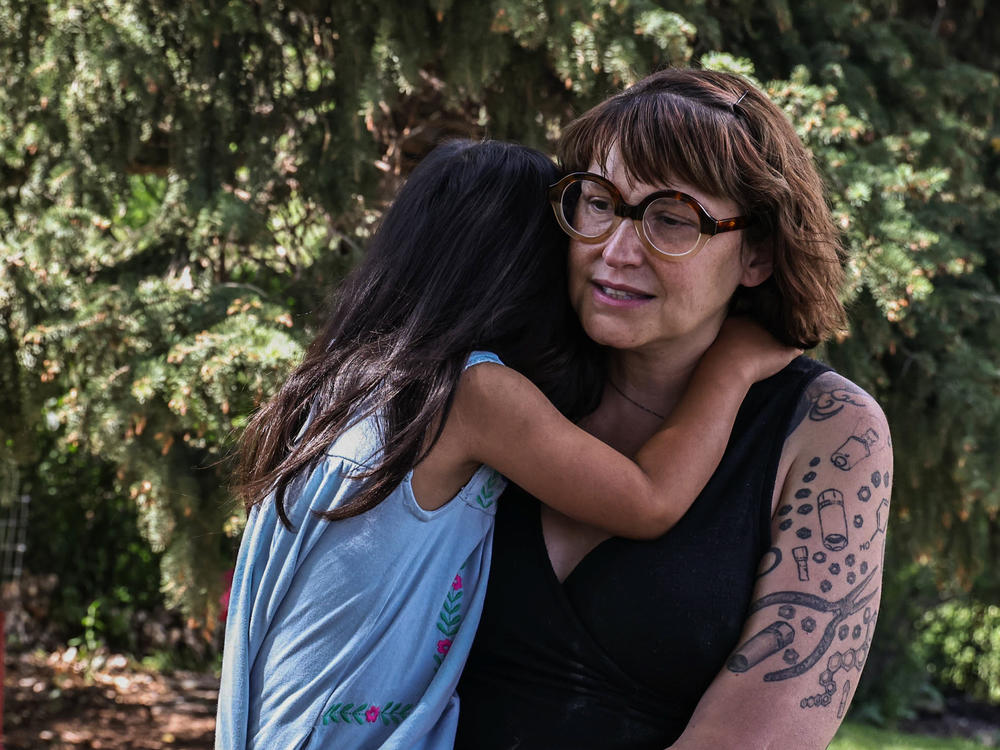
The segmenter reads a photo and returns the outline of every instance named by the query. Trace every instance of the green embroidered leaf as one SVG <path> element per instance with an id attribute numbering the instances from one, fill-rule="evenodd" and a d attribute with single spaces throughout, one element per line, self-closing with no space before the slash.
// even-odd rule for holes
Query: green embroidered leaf
<path id="1" fill-rule="evenodd" d="M 330 722 L 337 723 L 338 721 L 336 714 L 342 705 L 340 702 L 331 706 L 323 716 L 323 726 L 328 725 Z"/>
<path id="2" fill-rule="evenodd" d="M 356 723 L 360 725 L 364 723 L 362 718 L 360 714 L 368 708 L 367 704 L 358 704 L 358 706 L 350 715 L 355 719 Z"/>

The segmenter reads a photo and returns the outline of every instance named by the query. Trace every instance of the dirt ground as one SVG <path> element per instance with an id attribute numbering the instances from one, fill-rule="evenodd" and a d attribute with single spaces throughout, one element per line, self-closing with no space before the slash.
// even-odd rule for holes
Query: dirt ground
<path id="1" fill-rule="evenodd" d="M 180 672 L 166 675 L 143 670 L 120 655 L 105 655 L 86 661 L 78 659 L 74 648 L 44 656 L 33 654 L 7 654 L 4 682 L 4 733 L 6 750 L 79 749 L 122 750 L 163 750 L 167 748 L 206 750 L 213 747 L 215 701 L 217 694 L 217 680 L 210 675 Z"/>

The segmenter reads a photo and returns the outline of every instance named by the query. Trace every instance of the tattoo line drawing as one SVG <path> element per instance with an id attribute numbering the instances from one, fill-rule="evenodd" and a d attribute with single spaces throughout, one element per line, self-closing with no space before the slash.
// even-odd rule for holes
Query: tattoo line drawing
<path id="1" fill-rule="evenodd" d="M 808 416 L 811 421 L 822 421 L 834 416 L 850 403 L 865 409 L 864 392 L 856 388 L 845 388 L 840 380 L 821 375 L 809 385 L 796 405 L 795 411 L 790 420 L 786 436 L 792 433 Z M 839 387 L 828 387 L 836 381 Z"/>
<path id="2" fill-rule="evenodd" d="M 879 435 L 875 429 L 868 427 L 863 432 L 859 429 L 844 441 L 842 445 L 831 454 L 830 459 L 831 463 L 837 468 L 844 471 L 849 471 L 857 464 L 871 455 L 871 450 L 879 442 Z"/>
<path id="3" fill-rule="evenodd" d="M 793 642 L 795 635 L 795 629 L 785 621 L 776 621 L 760 631 L 743 644 L 730 658 L 727 663 L 727 667 L 734 672 L 741 673 L 746 671 L 760 662 L 786 648 Z"/>
<path id="4" fill-rule="evenodd" d="M 837 712 L 837 718 L 842 720 L 850 693 L 851 685 L 851 681 L 849 680 L 845 682 L 843 694 Z"/>
<path id="5" fill-rule="evenodd" d="M 843 495 L 838 490 L 830 488 L 820 493 L 817 504 L 819 512 L 820 529 L 823 545 L 827 549 L 831 551 L 838 551 L 844 549 L 848 543 L 848 534 Z"/>
<path id="6" fill-rule="evenodd" d="M 865 404 L 858 396 L 859 395 L 843 388 L 839 388 L 822 392 L 815 398 L 810 408 L 808 416 L 813 421 L 823 421 L 838 414 L 846 405 L 850 404 L 864 408 Z"/>
<path id="7" fill-rule="evenodd" d="M 798 676 L 808 671 L 823 657 L 836 637 L 840 626 L 846 618 L 865 607 L 879 592 L 878 588 L 862 597 L 863 592 L 878 570 L 877 566 L 840 600 L 830 601 L 818 596 L 797 591 L 775 592 L 764 596 L 752 604 L 749 610 L 750 614 L 773 605 L 792 604 L 822 613 L 833 613 L 833 618 L 826 627 L 818 644 L 802 661 L 795 665 L 765 674 L 763 678 L 766 682 L 778 681 Z M 731 671 L 742 672 L 790 645 L 796 632 L 786 623 L 778 621 L 761 631 L 737 649 L 726 665 Z M 780 632 L 775 629 L 783 625 L 788 629 Z"/>
<path id="8" fill-rule="evenodd" d="M 845 651 L 832 653 L 828 659 L 826 669 L 820 673 L 818 680 L 822 691 L 816 694 L 801 699 L 800 708 L 809 708 L 829 705 L 832 699 L 833 694 L 837 692 L 836 673 L 842 669 L 846 672 L 855 669 L 860 673 L 866 660 L 871 642 L 871 631 L 877 617 L 878 611 L 872 613 L 870 609 L 866 608 L 863 618 L 867 628 L 865 640 L 856 648 L 849 648 Z M 840 710 L 845 709 L 851 686 L 851 680 L 846 680 L 844 687 L 844 696 L 841 701 Z M 859 635 L 860 626 L 855 626 L 855 630 Z"/>
<path id="9" fill-rule="evenodd" d="M 782 551 L 776 547 L 772 547 L 763 555 L 760 566 L 763 569 L 756 575 L 757 579 L 773 571 L 779 565 L 782 560 Z"/>
<path id="10" fill-rule="evenodd" d="M 877 526 L 870 539 L 860 545 L 860 550 L 868 550 L 872 542 L 879 533 L 885 534 L 887 527 L 889 504 L 888 499 L 883 498 L 876 512 L 876 520 Z"/>
<path id="11" fill-rule="evenodd" d="M 806 546 L 799 546 L 792 549 L 792 553 L 797 567 L 798 579 L 801 581 L 809 581 L 808 560 L 808 550 Z"/>

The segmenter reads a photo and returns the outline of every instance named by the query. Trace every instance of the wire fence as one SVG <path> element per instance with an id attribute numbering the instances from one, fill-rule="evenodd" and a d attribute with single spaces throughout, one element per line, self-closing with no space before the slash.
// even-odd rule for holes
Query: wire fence
<path id="1" fill-rule="evenodd" d="M 25 551 L 30 502 L 30 495 L 20 495 L 6 509 L 0 509 L 0 583 L 16 582 L 20 579 L 23 568 L 23 560 Z"/>

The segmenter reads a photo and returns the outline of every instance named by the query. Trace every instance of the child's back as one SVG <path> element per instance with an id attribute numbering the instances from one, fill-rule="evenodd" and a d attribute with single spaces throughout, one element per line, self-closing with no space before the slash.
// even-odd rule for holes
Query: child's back
<path id="1" fill-rule="evenodd" d="M 330 523 L 311 512 L 338 508 L 358 488 L 358 480 L 349 477 L 367 469 L 380 449 L 374 417 L 354 425 L 337 439 L 322 462 L 290 488 L 288 496 L 309 500 L 286 505 L 295 532 L 281 526 L 273 502 L 255 506 L 249 517 L 231 595 L 225 657 L 217 739 L 217 747 L 300 748 L 452 747 L 458 708 L 453 690 L 473 639 L 481 610 L 490 558 L 495 502 L 505 483 L 488 467 L 481 467 L 453 501 L 434 511 L 423 510 L 415 500 L 408 476 L 387 498 L 364 514 Z M 495 356 L 476 352 L 468 362 L 498 361 Z M 246 705 L 246 715 L 232 709 Z M 234 634 L 249 633 L 248 641 Z"/>

